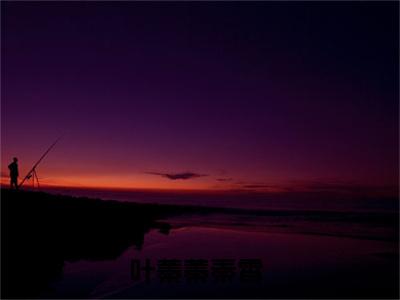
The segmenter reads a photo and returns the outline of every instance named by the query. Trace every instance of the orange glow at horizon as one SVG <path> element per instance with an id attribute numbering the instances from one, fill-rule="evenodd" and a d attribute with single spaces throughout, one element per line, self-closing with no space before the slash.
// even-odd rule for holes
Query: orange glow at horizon
<path id="1" fill-rule="evenodd" d="M 39 174 L 40 186 L 46 188 L 66 188 L 112 190 L 132 190 L 176 192 L 191 192 L 219 194 L 246 193 L 259 193 L 272 195 L 287 194 L 315 193 L 317 195 L 321 192 L 310 187 L 307 182 L 298 182 L 264 185 L 241 184 L 238 182 L 223 182 L 219 184 L 215 184 L 215 178 L 209 177 L 203 177 L 187 180 L 172 180 L 165 178 L 147 174 L 141 174 L 125 176 L 87 175 L 65 176 L 61 175 L 41 178 Z M 354 186 L 355 190 L 335 190 L 335 185 L 329 192 L 329 183 L 328 188 L 325 192 L 328 193 L 332 192 L 347 195 L 359 196 L 364 195 L 372 196 L 397 197 L 397 186 L 361 186 L 361 190 L 357 191 L 357 185 Z M 3 171 L 0 178 L 0 183 L 2 187 L 8 187 L 10 183 L 9 177 Z M 32 187 L 32 178 L 24 183 L 24 187 Z M 23 180 L 24 176 L 19 177 L 19 184 Z"/>
<path id="2" fill-rule="evenodd" d="M 41 186 L 46 187 L 60 187 L 83 188 L 119 189 L 138 189 L 161 190 L 220 190 L 221 187 L 212 186 L 209 182 L 209 180 L 202 180 L 202 178 L 191 180 L 171 180 L 156 177 L 152 179 L 146 178 L 152 175 L 142 176 L 126 176 L 122 177 L 116 176 L 105 176 L 99 175 L 87 176 L 83 175 L 77 176 L 53 176 L 50 178 L 41 179 L 39 174 L 39 181 Z M 5 186 L 9 185 L 10 180 L 8 176 L 1 176 L 0 183 Z M 31 180 L 28 180 L 23 184 L 27 186 L 33 185 Z M 19 182 L 21 182 L 24 177 L 19 177 Z"/>

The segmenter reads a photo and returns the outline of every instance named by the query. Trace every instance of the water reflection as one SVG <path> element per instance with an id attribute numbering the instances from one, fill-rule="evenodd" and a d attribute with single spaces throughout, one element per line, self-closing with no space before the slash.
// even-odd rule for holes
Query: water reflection
<path id="1" fill-rule="evenodd" d="M 44 194 L 31 195 L 27 198 L 21 197 L 21 193 L 8 194 L 2 192 L 1 230 L 2 238 L 2 298 L 264 298 L 396 298 L 398 294 L 398 241 L 342 237 L 319 233 L 307 234 L 286 230 L 282 232 L 259 231 L 260 227 L 239 226 L 233 222 L 224 222 L 222 229 L 201 221 L 195 215 L 186 220 L 175 216 L 166 222 L 158 222 L 163 216 L 154 208 L 85 199 L 74 201 L 66 197 L 50 198 Z M 265 218 L 255 219 L 255 224 L 265 223 Z M 146 267 L 150 270 L 149 274 L 144 273 Z M 174 224 L 172 231 L 170 224 Z"/>
<path id="2" fill-rule="evenodd" d="M 116 232 L 107 236 L 100 234 L 86 235 L 85 230 L 79 231 L 69 235 L 57 236 L 53 232 L 36 230 L 35 226 L 29 226 L 16 238 L 8 239 L 12 243 L 6 246 L 7 252 L 7 261 L 3 260 L 5 265 L 3 276 L 5 277 L 4 294 L 5 298 L 24 298 L 41 297 L 48 292 L 47 289 L 51 283 L 62 278 L 64 264 L 66 261 L 71 262 L 83 260 L 90 261 L 107 261 L 117 259 L 128 247 L 133 246 L 137 249 L 142 249 L 145 234 L 152 228 L 159 228 L 159 232 L 165 234 L 169 234 L 168 224 L 164 223 L 154 223 L 151 225 L 139 224 L 121 232 Z"/>

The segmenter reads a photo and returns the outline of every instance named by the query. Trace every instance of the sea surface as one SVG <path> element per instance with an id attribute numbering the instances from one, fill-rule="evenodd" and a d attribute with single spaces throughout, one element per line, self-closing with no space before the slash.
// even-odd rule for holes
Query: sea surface
<path id="1" fill-rule="evenodd" d="M 224 208 L 217 213 L 183 215 L 174 217 L 166 220 L 175 227 L 191 226 L 213 228 L 233 228 L 248 231 L 279 232 L 328 235 L 380 240 L 397 240 L 399 231 L 399 200 L 394 198 L 327 198 L 303 195 L 299 197 L 272 196 L 255 194 L 203 194 L 174 192 L 123 190 L 91 189 L 81 189 L 77 188 L 71 189 L 62 188 L 58 189 L 53 188 L 45 191 L 51 193 L 127 202 L 183 205 Z"/>
<path id="2" fill-rule="evenodd" d="M 398 199 L 377 197 L 328 197 L 322 193 L 321 196 L 314 194 L 283 194 L 269 195 L 253 193 L 240 193 L 236 194 L 232 193 L 228 194 L 220 193 L 207 193 L 163 191 L 118 189 L 72 188 L 60 188 L 53 187 L 40 189 L 49 193 L 94 198 L 98 198 L 104 200 L 115 200 L 127 202 L 190 205 L 216 207 L 237 208 L 261 210 L 275 209 L 284 210 L 309 210 L 365 212 L 371 211 L 376 212 L 394 211 L 399 209 L 399 203 Z"/>
<path id="3" fill-rule="evenodd" d="M 91 260 L 65 261 L 62 277 L 52 283 L 50 287 L 42 296 L 52 298 L 398 298 L 399 231 L 398 214 L 398 201 L 391 199 L 353 199 L 328 201 L 314 198 L 309 201 L 290 199 L 272 199 L 259 196 L 243 195 L 233 197 L 201 195 L 150 193 L 133 191 L 69 190 L 51 190 L 51 192 L 77 196 L 143 203 L 194 205 L 226 208 L 216 213 L 195 213 L 172 216 L 161 220 L 173 226 L 167 232 L 154 229 L 145 234 L 142 245 L 128 247 L 118 258 L 111 260 Z"/>
<path id="4" fill-rule="evenodd" d="M 396 243 L 358 239 L 308 235 L 242 231 L 234 228 L 226 229 L 187 226 L 173 229 L 168 235 L 154 230 L 146 235 L 142 248 L 130 247 L 115 260 L 101 261 L 86 260 L 65 262 L 62 278 L 52 283 L 50 289 L 41 296 L 53 298 L 116 298 L 120 299 L 141 298 L 391 298 L 395 298 L 398 278 L 396 259 Z"/>

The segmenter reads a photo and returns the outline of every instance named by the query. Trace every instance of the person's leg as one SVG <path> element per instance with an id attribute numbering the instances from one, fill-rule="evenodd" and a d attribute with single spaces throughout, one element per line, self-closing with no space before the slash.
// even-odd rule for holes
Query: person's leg
<path id="1" fill-rule="evenodd" d="M 18 187 L 17 178 L 12 178 L 11 181 L 11 186 L 13 187 L 14 186 L 17 191 Z"/>
<path id="2" fill-rule="evenodd" d="M 13 178 L 11 178 L 10 181 L 10 189 L 13 189 Z"/>

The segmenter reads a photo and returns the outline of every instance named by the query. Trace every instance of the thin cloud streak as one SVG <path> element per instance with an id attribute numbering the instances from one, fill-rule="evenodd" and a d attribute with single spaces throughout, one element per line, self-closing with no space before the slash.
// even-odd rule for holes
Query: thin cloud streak
<path id="1" fill-rule="evenodd" d="M 307 195 L 316 194 L 358 196 L 389 196 L 398 194 L 399 186 L 397 185 L 371 185 L 354 182 L 350 182 L 330 180 L 291 181 L 280 184 L 275 184 L 256 181 L 239 181 L 225 180 L 229 178 L 217 178 L 216 180 L 221 183 L 214 188 L 224 188 L 230 191 L 262 193 L 271 194 L 302 194 Z"/>
<path id="2" fill-rule="evenodd" d="M 209 176 L 205 174 L 200 174 L 191 172 L 173 173 L 168 173 L 150 172 L 145 172 L 146 174 L 155 175 L 159 176 L 164 177 L 171 180 L 186 180 L 195 178 Z"/>
<path id="3" fill-rule="evenodd" d="M 229 182 L 233 180 L 232 178 L 217 178 L 216 180 L 220 182 Z"/>

